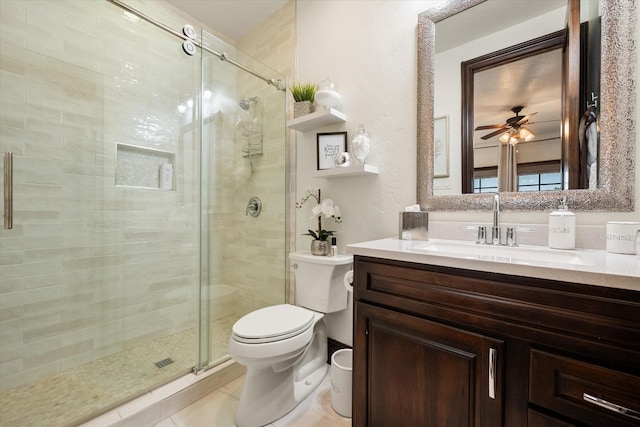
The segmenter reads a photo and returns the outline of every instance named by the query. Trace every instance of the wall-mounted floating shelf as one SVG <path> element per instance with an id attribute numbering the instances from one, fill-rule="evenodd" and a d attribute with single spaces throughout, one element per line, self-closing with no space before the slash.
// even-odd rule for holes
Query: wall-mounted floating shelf
<path id="1" fill-rule="evenodd" d="M 339 167 L 328 169 L 320 170 L 315 173 L 313 177 L 316 178 L 322 178 L 329 179 L 333 178 L 350 176 L 369 175 L 378 175 L 378 167 L 367 164 L 358 164 L 356 165 L 352 165 L 348 167 Z"/>
<path id="2" fill-rule="evenodd" d="M 301 132 L 305 132 L 311 130 L 346 121 L 346 115 L 343 113 L 333 108 L 325 109 L 323 108 L 319 110 L 309 114 L 291 120 L 287 123 L 287 127 Z"/>

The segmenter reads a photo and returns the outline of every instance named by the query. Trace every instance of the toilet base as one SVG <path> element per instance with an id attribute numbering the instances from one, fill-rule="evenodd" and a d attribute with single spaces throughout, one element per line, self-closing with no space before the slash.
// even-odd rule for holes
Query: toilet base
<path id="1" fill-rule="evenodd" d="M 323 321 L 319 321 L 316 325 L 312 341 L 305 351 L 298 356 L 284 369 L 282 365 L 274 366 L 247 366 L 247 371 L 236 415 L 235 422 L 238 427 L 259 427 L 270 423 L 282 417 L 291 411 L 317 388 L 327 374 L 329 367 L 326 362 L 327 354 L 327 331 Z"/>

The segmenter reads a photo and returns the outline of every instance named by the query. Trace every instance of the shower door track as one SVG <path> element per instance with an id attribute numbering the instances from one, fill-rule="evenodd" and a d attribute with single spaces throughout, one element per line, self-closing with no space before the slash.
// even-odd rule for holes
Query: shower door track
<path id="1" fill-rule="evenodd" d="M 184 40 L 189 40 L 198 47 L 216 56 L 222 61 L 226 61 L 239 68 L 266 82 L 267 84 L 272 85 L 279 90 L 286 91 L 286 87 L 280 79 L 276 80 L 272 78 L 268 78 L 253 70 L 229 58 L 226 53 L 219 53 L 203 45 L 199 42 L 190 38 L 182 33 L 173 29 L 159 21 L 152 18 L 126 4 L 120 0 L 105 0 L 117 6 L 159 28 Z"/>

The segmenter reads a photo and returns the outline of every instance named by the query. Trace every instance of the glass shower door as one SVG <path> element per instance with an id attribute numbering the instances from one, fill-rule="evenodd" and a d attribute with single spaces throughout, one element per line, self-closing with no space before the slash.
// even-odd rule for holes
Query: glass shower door
<path id="1" fill-rule="evenodd" d="M 209 283 L 204 284 L 202 301 L 211 332 L 202 346 L 209 349 L 208 359 L 211 364 L 228 359 L 228 344 L 233 323 L 245 314 L 259 308 L 284 302 L 287 265 L 286 254 L 286 113 L 284 77 L 208 33 L 202 32 L 202 74 L 203 78 L 202 131 L 203 159 L 207 164 L 203 165 L 206 193 L 206 201 L 203 197 L 203 217 L 208 221 L 208 248 L 202 252 L 209 254 L 203 261 L 208 270 Z M 253 210 L 256 199 L 261 209 Z"/>
<path id="2" fill-rule="evenodd" d="M 189 57 L 182 52 L 181 40 L 106 2 L 68 1 L 2 1 L 0 7 L 1 46 L 0 55 L 0 155 L 13 152 L 13 228 L 0 231 L 0 415 L 3 425 L 68 425 L 92 417 L 189 371 L 197 364 L 197 306 L 199 274 L 200 193 L 199 118 L 193 108 L 200 90 L 200 56 Z"/>

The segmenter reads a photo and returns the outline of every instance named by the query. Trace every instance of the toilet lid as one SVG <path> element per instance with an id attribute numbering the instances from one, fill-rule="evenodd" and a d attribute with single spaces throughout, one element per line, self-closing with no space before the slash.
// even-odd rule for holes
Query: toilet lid
<path id="1" fill-rule="evenodd" d="M 245 315 L 234 324 L 232 330 L 234 338 L 240 342 L 251 343 L 265 343 L 285 339 L 299 334 L 303 332 L 313 324 L 314 316 L 314 312 L 303 308 L 287 304 L 281 304 L 260 309 Z"/>

